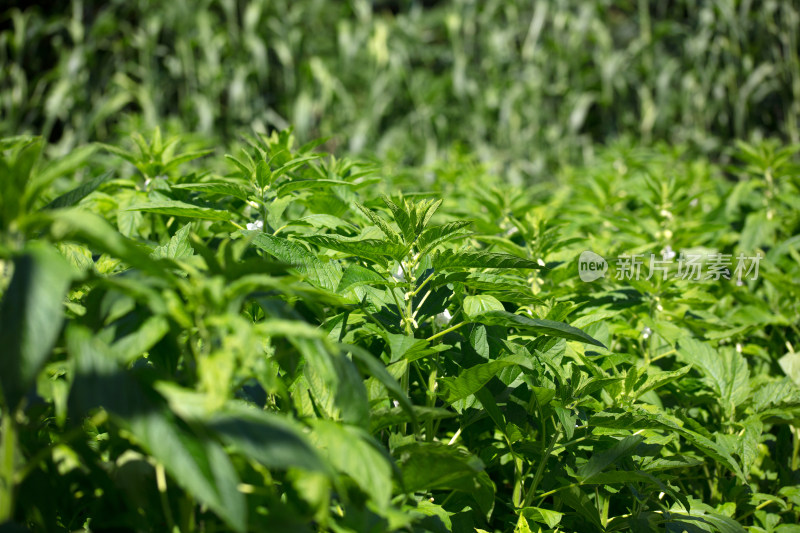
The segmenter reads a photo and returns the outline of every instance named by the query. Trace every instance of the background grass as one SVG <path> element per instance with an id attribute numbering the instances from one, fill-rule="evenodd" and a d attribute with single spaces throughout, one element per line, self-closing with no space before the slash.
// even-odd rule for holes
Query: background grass
<path id="1" fill-rule="evenodd" d="M 242 131 L 293 126 L 300 141 L 331 136 L 326 148 L 403 163 L 428 164 L 461 146 L 515 183 L 549 177 L 561 164 L 595 162 L 595 145 L 625 135 L 645 144 L 660 140 L 686 144 L 694 150 L 719 157 L 734 138 L 753 140 L 771 136 L 794 142 L 800 140 L 800 59 L 798 41 L 800 6 L 796 1 L 675 0 L 670 2 L 557 0 L 552 2 L 500 1 L 297 1 L 175 0 L 168 2 L 71 0 L 36 6 L 15 2 L 0 14 L 0 136 L 27 132 L 46 135 L 62 153 L 82 142 L 126 136 L 131 131 L 168 125 L 173 132 L 195 132 L 225 144 Z"/>

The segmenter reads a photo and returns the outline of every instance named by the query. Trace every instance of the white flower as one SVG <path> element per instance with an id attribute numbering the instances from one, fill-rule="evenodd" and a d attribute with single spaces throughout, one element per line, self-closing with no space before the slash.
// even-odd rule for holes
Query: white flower
<path id="1" fill-rule="evenodd" d="M 676 251 L 675 253 L 669 244 L 661 251 L 661 255 L 662 255 L 664 259 L 668 261 L 673 259 L 676 255 Z"/>
<path id="2" fill-rule="evenodd" d="M 649 338 L 652 333 L 652 329 L 646 326 L 645 326 L 642 331 L 642 335 L 645 340 Z"/>
<path id="3" fill-rule="evenodd" d="M 399 281 L 405 281 L 402 265 L 400 264 L 399 263 L 396 271 L 393 275 L 394 278 Z"/>
<path id="4" fill-rule="evenodd" d="M 452 316 L 449 311 L 450 310 L 445 309 L 442 313 L 437 314 L 434 320 L 437 325 L 443 326 L 449 324 L 452 318 Z"/>
<path id="5" fill-rule="evenodd" d="M 398 407 L 399 407 L 399 401 L 395 400 L 393 400 L 393 404 L 395 408 Z"/>
<path id="6" fill-rule="evenodd" d="M 509 237 L 517 233 L 518 232 L 518 228 L 515 226 L 513 226 L 504 233 L 505 238 L 506 237 Z"/>
<path id="7" fill-rule="evenodd" d="M 262 220 L 257 220 L 256 221 L 251 223 L 247 223 L 246 228 L 251 231 L 256 230 L 262 230 L 264 225 Z"/>
<path id="8" fill-rule="evenodd" d="M 743 347 L 741 343 L 737 343 L 736 346 L 736 350 L 738 353 L 742 353 L 743 349 Z"/>
<path id="9" fill-rule="evenodd" d="M 547 265 L 546 264 L 541 257 L 537 259 L 537 264 L 538 264 L 543 267 Z"/>
<path id="10" fill-rule="evenodd" d="M 693 198 L 689 203 L 689 206 L 692 207 L 696 207 L 698 204 L 698 200 L 697 198 Z"/>

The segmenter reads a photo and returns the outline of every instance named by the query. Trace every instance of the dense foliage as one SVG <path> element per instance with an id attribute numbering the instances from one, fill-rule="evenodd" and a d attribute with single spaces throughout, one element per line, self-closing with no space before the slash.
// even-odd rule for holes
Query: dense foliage
<path id="1" fill-rule="evenodd" d="M 800 425 L 799 276 L 800 182 L 791 147 L 739 145 L 736 164 L 727 170 L 674 149 L 608 148 L 591 168 L 565 168 L 561 187 L 512 188 L 469 159 L 441 160 L 429 185 L 421 186 L 422 171 L 393 172 L 295 145 L 289 131 L 256 137 L 222 160 L 155 133 L 117 145 L 86 145 L 61 158 L 44 157 L 42 139 L 9 137 L 0 143 L 0 256 L 2 263 L 0 322 L 2 413 L 0 516 L 37 531 L 551 531 L 717 531 L 788 532 L 798 530 Z M 607 258 L 636 253 L 668 257 L 669 251 L 762 255 L 758 274 L 744 279 L 678 279 L 672 263 L 668 277 L 580 279 L 578 257 L 589 248 Z"/>
<path id="2" fill-rule="evenodd" d="M 800 525 L 800 9 L 797 1 L 491 0 L 170 0 L 62 0 L 36 3 L 8 0 L 0 6 L 0 531 L 273 532 L 705 532 L 798 533 Z"/>

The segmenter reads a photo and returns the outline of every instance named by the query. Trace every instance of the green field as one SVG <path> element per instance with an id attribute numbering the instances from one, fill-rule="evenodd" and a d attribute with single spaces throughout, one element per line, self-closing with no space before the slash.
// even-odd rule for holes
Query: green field
<path id="1" fill-rule="evenodd" d="M 0 7 L 0 532 L 555 532 L 800 533 L 800 6 L 796 1 L 468 1 L 174 0 L 170 2 L 65 0 L 36 6 L 16 1 Z"/>

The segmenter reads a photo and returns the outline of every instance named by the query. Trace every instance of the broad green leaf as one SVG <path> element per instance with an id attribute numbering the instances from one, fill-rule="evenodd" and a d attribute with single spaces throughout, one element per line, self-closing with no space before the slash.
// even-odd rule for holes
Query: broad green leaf
<path id="1" fill-rule="evenodd" d="M 785 374 L 800 388 L 800 352 L 788 352 L 777 361 Z"/>
<path id="2" fill-rule="evenodd" d="M 342 294 L 347 291 L 365 285 L 377 285 L 389 283 L 379 274 L 375 271 L 357 264 L 350 264 L 344 271 L 336 291 L 337 293 Z"/>
<path id="3" fill-rule="evenodd" d="M 375 433 L 390 426 L 410 422 L 413 420 L 403 408 L 399 407 L 375 409 L 371 414 L 370 423 L 370 433 Z M 423 424 L 427 421 L 441 420 L 458 416 L 456 412 L 444 408 L 420 406 L 414 405 L 413 408 L 414 415 L 419 424 Z"/>
<path id="4" fill-rule="evenodd" d="M 440 394 L 445 401 L 452 403 L 473 394 L 479 390 L 494 377 L 501 369 L 511 366 L 522 366 L 531 369 L 531 362 L 520 356 L 510 355 L 500 359 L 479 364 L 463 370 L 455 377 L 447 377 L 438 379 L 442 386 Z"/>
<path id="5" fill-rule="evenodd" d="M 388 264 L 386 257 L 396 260 L 401 260 L 407 253 L 407 247 L 403 245 L 393 243 L 387 240 L 369 239 L 356 240 L 336 235 L 312 235 L 308 236 L 303 236 L 302 239 L 323 248 L 327 248 L 347 254 L 375 261 L 384 266 Z"/>
<path id="6" fill-rule="evenodd" d="M 647 378 L 644 384 L 636 390 L 636 396 L 638 397 L 652 390 L 656 389 L 680 378 L 687 374 L 691 369 L 691 365 L 688 365 L 673 371 L 666 371 L 647 374 Z"/>
<path id="7" fill-rule="evenodd" d="M 392 212 L 394 219 L 402 233 L 406 243 L 412 243 L 416 238 L 416 227 L 410 216 L 408 211 L 403 207 L 398 206 L 387 197 L 384 197 L 384 201 Z"/>
<path id="8" fill-rule="evenodd" d="M 63 301 L 67 294 L 73 275 L 72 268 L 60 254 L 48 244 L 36 241 L 29 243 L 23 254 L 15 258 L 13 276 L 0 304 L 0 345 L 2 349 L 0 360 L 0 385 L 5 404 L 10 409 L 16 408 L 36 379 L 37 375 L 51 355 L 54 344 L 60 332 L 64 317 Z"/>
<path id="9" fill-rule="evenodd" d="M 128 207 L 127 211 L 136 211 L 149 212 L 163 215 L 202 219 L 228 221 L 233 217 L 229 211 L 225 211 L 204 207 L 194 205 L 183 202 L 172 200 L 152 200 L 145 203 L 135 204 Z"/>
<path id="10" fill-rule="evenodd" d="M 673 455 L 665 458 L 657 458 L 642 466 L 641 469 L 646 472 L 685 468 L 693 468 L 702 465 L 703 461 L 696 458 L 677 455 Z"/>
<path id="11" fill-rule="evenodd" d="M 455 490 L 472 494 L 484 514 L 489 514 L 494 504 L 494 485 L 484 470 L 484 465 L 480 459 L 457 447 L 436 443 L 415 443 L 400 447 L 394 450 L 402 476 L 403 487 L 408 491 Z"/>
<path id="12" fill-rule="evenodd" d="M 464 228 L 472 223 L 471 221 L 457 221 L 426 228 L 420 235 L 417 240 L 416 245 L 421 254 L 424 254 L 436 247 L 437 245 L 468 233 Z"/>
<path id="13" fill-rule="evenodd" d="M 384 510 L 388 507 L 392 489 L 392 469 L 389 457 L 380 449 L 378 444 L 364 431 L 358 428 L 320 419 L 312 421 L 313 430 L 311 438 L 333 466 L 340 472 L 349 476 L 376 505 L 378 509 Z"/>
<path id="14" fill-rule="evenodd" d="M 47 164 L 37 172 L 33 181 L 34 183 L 33 192 L 37 192 L 43 187 L 49 184 L 55 179 L 61 176 L 66 176 L 75 172 L 85 165 L 90 156 L 97 151 L 98 146 L 94 144 L 90 144 L 77 147 L 64 156 L 57 159 Z M 73 205 L 77 203 L 77 199 L 73 204 L 68 205 Z M 91 179 L 90 183 L 96 181 Z M 111 174 L 110 170 L 107 174 Z"/>
<path id="15" fill-rule="evenodd" d="M 217 514 L 235 531 L 247 531 L 247 510 L 244 496 L 238 489 L 239 478 L 233 465 L 221 445 L 208 435 L 191 433 L 182 427 L 169 413 L 155 410 L 141 414 L 127 423 L 130 432 L 134 437 L 158 462 L 162 464 L 175 482 Z"/>
<path id="16" fill-rule="evenodd" d="M 44 209 L 54 209 L 74 206 L 108 180 L 113 176 L 113 171 L 109 171 L 101 175 L 56 198 L 44 207 Z"/>
<path id="17" fill-rule="evenodd" d="M 145 320 L 138 329 L 116 341 L 112 346 L 112 351 L 119 360 L 129 364 L 148 351 L 164 337 L 169 330 L 169 324 L 166 318 L 162 316 L 153 316 Z"/>
<path id="18" fill-rule="evenodd" d="M 329 469 L 319 456 L 299 427 L 286 418 L 236 402 L 230 402 L 220 411 L 210 416 L 206 423 L 224 442 L 238 451 L 270 468 L 283 469 L 293 467 L 328 473 Z"/>
<path id="19" fill-rule="evenodd" d="M 102 252 L 119 259 L 129 265 L 140 269 L 160 278 L 169 279 L 173 278 L 172 274 L 164 269 L 162 263 L 153 260 L 146 246 L 124 236 L 114 229 L 102 218 L 89 212 L 73 208 L 68 209 L 48 211 L 37 216 L 36 225 L 49 224 L 50 233 L 55 240 L 73 240 L 84 243 L 90 247 L 94 252 Z"/>
<path id="20" fill-rule="evenodd" d="M 397 381 L 386 369 L 382 361 L 376 358 L 366 350 L 354 345 L 342 345 L 341 348 L 353 354 L 351 355 L 367 368 L 368 372 L 386 387 L 388 392 L 408 414 L 412 422 L 416 425 L 416 416 L 411 402 L 401 386 Z"/>
<path id="21" fill-rule="evenodd" d="M 498 310 L 492 310 L 475 317 L 472 320 L 488 325 L 495 325 L 515 328 L 522 334 L 544 335 L 582 342 L 605 348 L 603 344 L 577 328 L 564 323 L 543 319 L 535 319 L 520 315 Z"/>
<path id="22" fill-rule="evenodd" d="M 194 251 L 189 241 L 189 236 L 191 229 L 191 224 L 186 224 L 174 234 L 165 245 L 159 246 L 154 249 L 151 255 L 156 258 L 181 259 L 193 255 Z"/>
<path id="23" fill-rule="evenodd" d="M 481 315 L 489 311 L 506 311 L 502 303 L 494 297 L 489 295 L 475 295 L 465 297 L 464 300 L 462 310 L 466 318 L 472 319 Z"/>
<path id="24" fill-rule="evenodd" d="M 237 183 L 229 182 L 202 182 L 200 183 L 191 183 L 173 184 L 169 186 L 173 189 L 182 190 L 188 190 L 202 193 L 208 195 L 230 196 L 236 198 L 247 201 L 248 197 L 248 193 L 246 189 Z"/>
<path id="25" fill-rule="evenodd" d="M 578 479 L 585 483 L 591 482 L 594 477 L 601 472 L 620 459 L 632 455 L 638 445 L 644 440 L 640 435 L 633 435 L 621 439 L 608 449 L 598 452 L 593 453 L 589 461 L 580 467 L 577 473 Z"/>
<path id="26" fill-rule="evenodd" d="M 750 392 L 749 379 L 749 369 L 746 361 L 742 355 L 732 348 L 727 348 L 715 350 L 707 343 L 688 337 L 679 341 L 678 355 L 685 363 L 690 363 L 699 368 L 706 377 L 707 381 L 718 396 L 726 413 L 731 414 L 735 412 L 736 406 L 740 404 L 748 397 Z"/>
<path id="27" fill-rule="evenodd" d="M 545 524 L 550 528 L 555 528 L 560 522 L 564 514 L 562 513 L 547 509 L 535 507 L 526 507 L 519 510 L 519 514 L 527 518 L 536 522 Z"/>
<path id="28" fill-rule="evenodd" d="M 329 290 L 335 291 L 342 277 L 341 267 L 337 263 L 331 262 L 325 262 L 298 244 L 283 238 L 274 236 L 258 231 L 241 232 L 247 236 L 252 237 L 252 244 L 265 251 L 271 255 L 284 262 L 292 265 L 313 284 Z"/>
<path id="29" fill-rule="evenodd" d="M 433 269 L 440 270 L 458 268 L 486 268 L 509 269 L 540 269 L 544 268 L 536 262 L 531 260 L 504 253 L 500 253 L 477 251 L 458 251 L 446 250 L 435 255 L 433 262 Z"/>
<path id="30" fill-rule="evenodd" d="M 381 216 L 359 203 L 355 204 L 363 214 L 368 218 L 383 232 L 387 239 L 393 243 L 398 244 L 402 244 L 402 238 Z"/>

